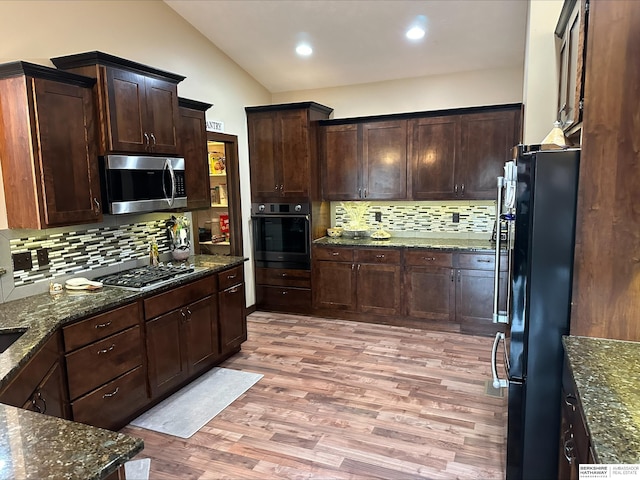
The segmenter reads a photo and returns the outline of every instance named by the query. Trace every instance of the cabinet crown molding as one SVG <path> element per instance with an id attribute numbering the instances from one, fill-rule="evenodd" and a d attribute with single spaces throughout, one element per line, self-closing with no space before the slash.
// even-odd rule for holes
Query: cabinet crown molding
<path id="1" fill-rule="evenodd" d="M 68 72 L 45 66 L 22 61 L 16 61 L 0 65 L 0 79 L 9 78 L 19 76 L 28 76 L 36 78 L 40 78 L 78 86 L 91 88 L 96 83 L 96 79 Z"/>

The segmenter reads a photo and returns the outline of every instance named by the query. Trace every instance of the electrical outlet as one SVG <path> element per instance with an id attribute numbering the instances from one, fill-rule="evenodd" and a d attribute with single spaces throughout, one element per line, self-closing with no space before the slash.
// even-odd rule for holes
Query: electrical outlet
<path id="1" fill-rule="evenodd" d="M 41 248 L 37 250 L 37 258 L 39 267 L 45 267 L 49 265 L 48 248 Z"/>
<path id="2" fill-rule="evenodd" d="M 381 222 L 382 214 L 382 212 L 375 212 L 375 221 L 377 222 Z"/>
<path id="3" fill-rule="evenodd" d="M 452 222 L 455 223 L 459 223 L 460 219 L 460 214 L 458 212 L 454 212 L 452 216 Z"/>
<path id="4" fill-rule="evenodd" d="M 32 261 L 31 252 L 25 252 L 23 253 L 16 253 L 12 254 L 12 258 L 14 266 L 14 271 L 23 270 L 31 270 L 33 266 Z"/>

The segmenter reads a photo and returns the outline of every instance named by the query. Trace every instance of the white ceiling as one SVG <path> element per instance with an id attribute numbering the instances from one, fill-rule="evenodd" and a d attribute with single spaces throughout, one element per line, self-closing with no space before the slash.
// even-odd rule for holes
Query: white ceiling
<path id="1" fill-rule="evenodd" d="M 164 0 L 167 4 L 272 93 L 349 85 L 482 69 L 506 67 L 522 67 L 524 63 L 525 35 L 528 0 L 198 0 Z M 427 34 L 420 42 L 412 43 L 403 36 L 405 31 L 418 14 L 427 17 Z M 313 56 L 306 58 L 299 58 L 295 52 L 296 42 L 302 38 L 306 38 L 314 48 Z"/>

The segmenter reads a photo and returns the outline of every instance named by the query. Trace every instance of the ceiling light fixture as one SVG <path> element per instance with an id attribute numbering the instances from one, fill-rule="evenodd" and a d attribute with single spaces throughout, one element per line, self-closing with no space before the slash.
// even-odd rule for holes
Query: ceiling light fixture
<path id="1" fill-rule="evenodd" d="M 296 48 L 296 53 L 301 56 L 308 56 L 312 54 L 313 53 L 313 49 L 307 44 L 302 43 L 304 44 L 299 44 Z"/>
<path id="2" fill-rule="evenodd" d="M 422 39 L 425 35 L 426 31 L 426 17 L 423 15 L 419 15 L 412 24 L 405 34 L 408 39 L 413 40 L 418 40 Z"/>

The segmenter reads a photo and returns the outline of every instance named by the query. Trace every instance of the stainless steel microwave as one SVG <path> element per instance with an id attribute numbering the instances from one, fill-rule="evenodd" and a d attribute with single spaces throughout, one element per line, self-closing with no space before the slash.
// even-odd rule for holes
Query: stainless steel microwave
<path id="1" fill-rule="evenodd" d="M 138 213 L 183 208 L 187 207 L 187 196 L 185 182 L 185 165 L 184 158 L 118 155 L 108 155 L 100 158 L 101 185 L 104 213 L 115 214 Z"/>

